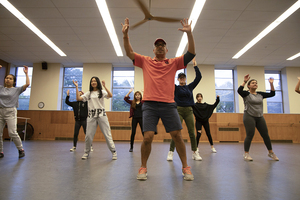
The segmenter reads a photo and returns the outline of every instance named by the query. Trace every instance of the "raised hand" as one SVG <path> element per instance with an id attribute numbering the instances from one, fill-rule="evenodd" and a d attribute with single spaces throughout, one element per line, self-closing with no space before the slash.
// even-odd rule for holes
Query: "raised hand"
<path id="1" fill-rule="evenodd" d="M 74 83 L 75 87 L 78 87 L 78 82 L 73 80 L 73 85 Z"/>
<path id="2" fill-rule="evenodd" d="M 268 80 L 270 84 L 273 84 L 274 80 L 274 78 L 270 77 Z"/>
<path id="3" fill-rule="evenodd" d="M 103 87 L 105 87 L 105 81 L 103 79 L 102 82 Z"/>
<path id="4" fill-rule="evenodd" d="M 28 72 L 28 66 L 24 65 L 23 66 L 23 70 L 26 75 Z"/>
<path id="5" fill-rule="evenodd" d="M 129 20 L 130 19 L 126 18 L 124 23 L 125 24 L 121 23 L 122 27 L 122 31 L 124 36 L 127 36 L 129 27 Z"/>
<path id="6" fill-rule="evenodd" d="M 244 81 L 245 83 L 248 82 L 249 78 L 250 80 L 250 75 L 248 74 L 244 76 Z"/>
<path id="7" fill-rule="evenodd" d="M 299 81 L 300 79 L 300 77 L 296 77 L 298 78 Z"/>
<path id="8" fill-rule="evenodd" d="M 69 96 L 69 90 L 67 90 L 67 96 Z"/>
<path id="9" fill-rule="evenodd" d="M 129 91 L 130 94 L 133 90 L 133 89 L 132 87 Z"/>
<path id="10" fill-rule="evenodd" d="M 187 33 L 191 32 L 191 25 L 192 21 L 189 25 L 188 22 L 188 18 L 181 20 L 181 23 L 183 27 L 178 29 L 179 30 L 183 32 L 187 32 Z"/>

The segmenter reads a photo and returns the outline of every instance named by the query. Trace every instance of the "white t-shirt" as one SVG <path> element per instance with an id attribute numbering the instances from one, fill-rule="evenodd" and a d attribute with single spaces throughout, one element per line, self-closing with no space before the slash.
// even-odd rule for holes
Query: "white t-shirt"
<path id="1" fill-rule="evenodd" d="M 88 116 L 89 118 L 94 117 L 106 116 L 105 111 L 105 109 L 104 98 L 109 99 L 108 94 L 106 91 L 107 90 L 102 90 L 102 96 L 99 100 L 99 91 L 89 91 L 85 93 L 85 94 L 81 96 L 83 98 L 83 102 L 88 102 L 88 109 L 89 111 Z"/>

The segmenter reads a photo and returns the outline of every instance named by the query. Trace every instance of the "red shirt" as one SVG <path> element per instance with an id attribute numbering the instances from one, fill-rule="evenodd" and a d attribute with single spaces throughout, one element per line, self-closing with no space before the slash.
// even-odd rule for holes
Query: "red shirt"
<path id="1" fill-rule="evenodd" d="M 175 77 L 176 71 L 180 69 L 187 68 L 184 65 L 184 56 L 176 57 L 177 58 L 167 59 L 167 58 L 162 61 L 158 61 L 154 58 L 153 58 L 135 53 L 134 65 L 143 69 L 144 85 L 144 90 L 143 101 L 154 101 L 170 103 L 174 103 Z"/>

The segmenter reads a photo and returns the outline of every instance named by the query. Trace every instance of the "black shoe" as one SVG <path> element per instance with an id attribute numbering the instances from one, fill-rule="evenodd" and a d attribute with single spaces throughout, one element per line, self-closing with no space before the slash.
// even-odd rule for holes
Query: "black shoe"
<path id="1" fill-rule="evenodd" d="M 133 148 L 130 148 L 129 152 L 133 152 Z"/>
<path id="2" fill-rule="evenodd" d="M 4 153 L 2 151 L 0 154 L 0 158 L 3 158 L 4 157 Z"/>
<path id="3" fill-rule="evenodd" d="M 19 158 L 21 158 L 25 156 L 25 152 L 23 148 L 22 150 L 19 150 Z"/>

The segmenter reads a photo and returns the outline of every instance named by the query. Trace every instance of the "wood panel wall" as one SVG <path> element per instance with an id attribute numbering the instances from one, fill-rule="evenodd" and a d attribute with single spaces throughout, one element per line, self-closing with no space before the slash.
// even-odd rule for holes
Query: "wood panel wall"
<path id="1" fill-rule="evenodd" d="M 18 111 L 18 117 L 29 117 L 28 123 L 32 124 L 34 128 L 34 136 L 30 139 L 38 140 L 72 139 L 74 132 L 74 117 L 72 111 L 34 111 L 31 110 L 27 111 Z M 210 119 L 210 125 L 212 137 L 215 142 L 230 141 L 234 141 L 243 142 L 246 135 L 243 123 L 243 114 L 239 113 L 214 113 Z M 265 120 L 266 120 L 271 140 L 291 140 L 295 143 L 300 143 L 300 114 L 264 114 Z M 106 112 L 112 129 L 112 136 L 115 141 L 130 141 L 131 130 L 121 130 L 120 127 L 131 127 L 131 118 L 129 118 L 129 112 Z M 157 127 L 158 135 L 155 136 L 154 141 L 158 142 L 162 142 L 167 139 L 171 139 L 171 136 L 165 132 L 165 128 L 160 120 Z M 105 140 L 101 131 L 98 127 L 94 139 L 96 141 L 103 141 Z M 183 127 L 182 134 L 183 138 L 189 141 L 189 137 L 185 123 L 183 123 Z M 139 127 L 138 125 L 135 140 L 141 142 L 143 138 Z M 263 142 L 262 138 L 256 130 L 256 132 L 252 142 Z M 207 137 L 204 130 L 202 130 L 201 142 L 208 142 Z M 228 131 L 220 131 L 219 128 L 238 128 L 238 131 L 226 130 Z M 79 134 L 79 141 L 84 141 L 84 134 L 82 128 Z M 8 137 L 7 133 L 4 129 L 4 138 Z M 18 120 L 18 122 L 22 122 L 25 120 Z"/>

